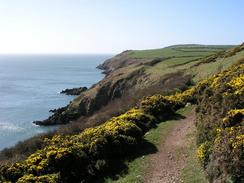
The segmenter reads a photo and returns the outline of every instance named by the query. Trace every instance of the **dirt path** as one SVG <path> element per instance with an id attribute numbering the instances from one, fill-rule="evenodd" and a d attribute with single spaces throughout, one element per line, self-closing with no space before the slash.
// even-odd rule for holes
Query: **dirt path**
<path id="1" fill-rule="evenodd" d="M 150 159 L 150 164 L 146 172 L 144 183 L 179 183 L 184 182 L 180 178 L 181 173 L 184 167 L 187 157 L 182 151 L 186 146 L 185 138 L 194 123 L 195 116 L 193 112 L 184 119 L 178 121 L 173 129 L 163 143 L 160 145 L 157 153 L 152 155 Z"/>

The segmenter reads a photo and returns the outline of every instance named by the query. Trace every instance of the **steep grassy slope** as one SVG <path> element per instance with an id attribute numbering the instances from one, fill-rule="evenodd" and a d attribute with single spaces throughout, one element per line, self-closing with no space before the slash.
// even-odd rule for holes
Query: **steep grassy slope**
<path id="1" fill-rule="evenodd" d="M 197 81 L 200 79 L 205 78 L 221 70 L 234 63 L 237 58 L 244 55 L 243 46 L 238 47 L 234 49 L 223 51 L 231 46 L 213 46 L 191 45 L 180 45 L 157 50 L 135 51 L 126 51 L 108 60 L 98 67 L 104 69 L 107 74 L 104 79 L 83 93 L 75 99 L 67 106 L 57 111 L 47 120 L 34 122 L 37 124 L 42 125 L 63 124 L 79 118 L 82 116 L 90 116 L 110 102 L 120 97 L 134 94 L 138 99 L 145 95 L 157 93 L 169 93 L 177 89 L 185 89 L 192 81 Z"/>
<path id="2" fill-rule="evenodd" d="M 172 73 L 177 72 L 184 72 L 185 74 L 189 74 L 193 76 L 193 80 L 196 82 L 209 76 L 228 67 L 240 58 L 244 56 L 244 52 L 243 51 L 244 47 L 243 46 L 238 49 L 230 49 L 226 51 L 220 51 L 222 47 L 198 47 L 182 47 L 178 46 L 176 51 L 175 47 L 171 48 L 165 48 L 168 49 L 173 49 L 175 51 L 171 54 L 176 54 L 172 57 L 171 57 L 163 62 L 160 62 L 152 67 L 147 67 L 147 71 L 153 79 L 157 80 L 161 76 Z M 233 56 L 232 52 L 236 53 Z M 206 50 L 204 49 L 209 48 Z M 187 51 L 182 50 L 188 50 Z"/>

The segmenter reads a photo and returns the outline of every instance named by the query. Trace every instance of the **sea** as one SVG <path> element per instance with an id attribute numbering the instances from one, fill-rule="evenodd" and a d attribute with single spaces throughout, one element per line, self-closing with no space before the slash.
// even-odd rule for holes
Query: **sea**
<path id="1" fill-rule="evenodd" d="M 52 114 L 48 110 L 66 106 L 75 96 L 68 96 L 60 93 L 63 89 L 83 86 L 90 87 L 105 76 L 95 67 L 113 55 L 0 55 L 0 150 L 14 145 L 18 142 L 24 140 L 37 134 L 49 131 L 54 129 L 57 127 L 43 127 L 32 124 L 32 121 L 37 120 L 43 120 Z"/>

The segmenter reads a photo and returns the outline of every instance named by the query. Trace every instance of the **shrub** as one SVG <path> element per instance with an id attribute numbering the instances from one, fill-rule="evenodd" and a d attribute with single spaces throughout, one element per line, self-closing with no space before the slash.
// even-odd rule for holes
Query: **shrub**
<path id="1" fill-rule="evenodd" d="M 163 120 L 168 118 L 175 114 L 175 111 L 184 106 L 189 102 L 191 103 L 195 103 L 196 102 L 196 98 L 195 96 L 197 91 L 197 87 L 193 87 L 180 93 L 179 92 L 173 95 L 166 96 L 160 95 L 155 95 L 147 97 L 142 100 L 140 104 L 140 108 L 146 113 L 150 114 L 154 116 L 160 120 Z"/>
<path id="2" fill-rule="evenodd" d="M 226 176 L 227 177 L 234 182 L 243 182 L 244 180 L 243 174 L 244 164 L 243 165 L 244 159 L 244 129 L 243 125 L 238 127 L 232 127 L 224 129 L 219 131 L 214 142 L 213 146 L 212 161 L 217 162 L 217 166 L 221 171 L 220 178 L 225 180 Z M 218 176 L 214 175 L 211 176 L 213 177 L 219 178 Z"/>
<path id="3" fill-rule="evenodd" d="M 17 183 L 55 183 L 59 181 L 59 175 L 57 174 L 53 174 L 41 176 L 35 176 L 31 174 L 26 174 L 28 175 L 25 175 L 18 180 Z"/>
<path id="4" fill-rule="evenodd" d="M 242 121 L 243 123 L 244 115 L 244 109 L 232 109 L 234 110 L 230 110 L 227 114 L 227 115 L 223 120 L 223 125 L 221 126 L 225 127 L 229 127 L 239 125 L 241 125 Z"/>
<path id="5" fill-rule="evenodd" d="M 157 122 L 157 121 L 154 116 L 144 113 L 144 111 L 140 109 L 136 109 L 134 108 L 123 114 L 116 118 L 134 123 L 140 128 L 141 128 L 144 133 L 150 129 L 154 127 Z"/>
<path id="6" fill-rule="evenodd" d="M 122 120 L 118 117 L 111 120 L 97 127 L 87 129 L 83 132 L 77 135 L 69 136 L 55 136 L 51 139 L 46 139 L 46 143 L 50 145 L 34 153 L 25 160 L 21 162 L 6 166 L 2 166 L 0 175 L 2 176 L 2 180 L 17 182 L 15 181 L 23 182 L 27 180 L 30 182 L 38 181 L 42 182 L 49 181 L 55 181 L 57 177 L 52 175 L 58 173 L 63 182 L 71 182 L 88 181 L 90 178 L 95 176 L 105 169 L 110 160 L 122 157 L 130 151 L 124 151 L 124 149 L 131 149 L 141 141 L 143 134 L 141 129 L 136 124 L 126 120 L 124 116 Z M 131 115 L 130 120 L 134 121 L 138 120 L 133 120 L 133 115 Z M 138 115 L 134 116 L 138 118 Z"/>
<path id="7" fill-rule="evenodd" d="M 212 150 L 211 147 L 212 146 L 210 142 L 207 141 L 203 143 L 198 147 L 197 152 L 197 156 L 200 162 L 203 167 L 207 167 L 206 166 L 209 160 L 209 156 Z"/>
<path id="8" fill-rule="evenodd" d="M 205 84 L 196 89 L 197 106 L 196 110 L 197 114 L 197 119 L 196 123 L 197 127 L 197 141 L 199 146 L 198 149 L 197 154 L 200 161 L 206 170 L 211 181 L 220 180 L 223 182 L 229 181 L 236 182 L 244 182 L 244 177 L 242 172 L 244 168 L 244 126 L 243 128 L 244 117 L 244 59 L 236 65 L 204 81 Z"/>
<path id="9" fill-rule="evenodd" d="M 142 100 L 140 104 L 141 110 L 142 108 L 145 112 L 146 113 L 150 114 L 161 120 L 164 118 L 166 118 L 175 113 L 173 105 L 175 105 L 174 103 L 167 99 L 166 98 L 165 96 L 159 95 L 152 95 L 154 96 L 147 97 Z"/>

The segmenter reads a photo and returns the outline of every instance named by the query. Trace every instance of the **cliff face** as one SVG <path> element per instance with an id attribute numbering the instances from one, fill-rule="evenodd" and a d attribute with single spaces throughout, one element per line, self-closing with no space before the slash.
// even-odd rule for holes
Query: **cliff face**
<path id="1" fill-rule="evenodd" d="M 129 69 L 125 72 L 124 68 L 118 69 L 114 72 L 109 72 L 103 80 L 94 85 L 88 90 L 84 91 L 69 104 L 65 107 L 53 111 L 54 113 L 47 119 L 43 121 L 34 121 L 35 124 L 40 125 L 45 125 L 64 124 L 76 119 L 81 116 L 87 116 L 92 114 L 110 101 L 116 98 L 121 97 L 124 93 L 137 84 L 138 80 L 137 79 L 145 74 L 144 71 L 146 70 L 142 67 L 138 67 Z"/>
<path id="2" fill-rule="evenodd" d="M 135 66 L 145 65 L 150 63 L 154 61 L 156 59 L 154 58 L 135 58 L 131 57 L 131 54 L 134 52 L 129 50 L 128 50 L 119 54 L 112 58 L 107 60 L 102 64 L 96 67 L 102 70 L 104 70 L 104 73 L 108 75 L 114 71 L 119 70 L 117 69 L 128 67 L 132 65 Z"/>
<path id="3" fill-rule="evenodd" d="M 183 45 L 168 47 L 163 49 L 139 51 L 126 51 L 106 61 L 97 67 L 103 70 L 106 75 L 103 80 L 102 80 L 87 90 L 83 92 L 72 101 L 65 107 L 53 111 L 53 114 L 47 119 L 43 121 L 34 121 L 35 124 L 40 125 L 45 125 L 64 124 L 77 119 L 82 116 L 87 116 L 91 115 L 102 107 L 106 105 L 111 101 L 124 95 L 130 95 L 130 92 L 140 90 L 148 90 L 153 87 L 158 86 L 160 90 L 171 91 L 184 86 L 188 84 L 192 78 L 195 82 L 203 77 L 202 73 L 213 74 L 217 72 L 220 68 L 224 68 L 232 64 L 229 60 L 231 61 L 233 57 L 237 57 L 244 54 L 243 50 L 243 46 L 238 50 L 228 56 L 218 56 L 218 52 L 231 53 L 231 50 L 224 51 L 227 47 L 219 46 Z M 206 62 L 206 58 L 213 54 L 217 54 Z M 206 68 L 211 66 L 213 64 L 211 71 L 205 72 L 200 71 L 210 70 Z"/>

